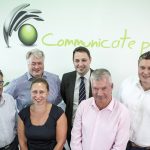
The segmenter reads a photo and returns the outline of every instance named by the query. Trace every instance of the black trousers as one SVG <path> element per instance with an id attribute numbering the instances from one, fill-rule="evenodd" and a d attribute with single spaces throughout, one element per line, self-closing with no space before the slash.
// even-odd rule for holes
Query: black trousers
<path id="1" fill-rule="evenodd" d="M 142 147 L 144 148 L 140 147 L 134 147 L 132 146 L 130 140 L 127 145 L 127 146 L 126 150 L 148 150 L 150 148 L 146 148 Z"/>
<path id="2" fill-rule="evenodd" d="M 0 148 L 0 150 L 19 150 L 18 145 L 18 137 L 16 136 L 12 143 L 4 147 Z"/>

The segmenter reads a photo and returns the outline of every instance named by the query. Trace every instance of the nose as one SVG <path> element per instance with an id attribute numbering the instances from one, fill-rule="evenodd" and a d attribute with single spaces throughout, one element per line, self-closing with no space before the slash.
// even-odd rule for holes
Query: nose
<path id="1" fill-rule="evenodd" d="M 99 96 L 102 96 L 103 94 L 102 90 L 100 88 L 97 92 L 98 97 Z"/>
<path id="2" fill-rule="evenodd" d="M 33 67 L 37 69 L 38 67 L 39 69 L 39 65 L 37 64 Z"/>
<path id="3" fill-rule="evenodd" d="M 78 63 L 78 66 L 82 66 L 83 64 L 82 60 L 81 62 L 80 60 Z"/>
<path id="4" fill-rule="evenodd" d="M 40 93 L 36 93 L 35 96 L 37 98 L 41 97 L 40 96 Z"/>
<path id="5" fill-rule="evenodd" d="M 148 69 L 145 69 L 144 72 L 144 74 L 148 75 L 150 72 Z"/>

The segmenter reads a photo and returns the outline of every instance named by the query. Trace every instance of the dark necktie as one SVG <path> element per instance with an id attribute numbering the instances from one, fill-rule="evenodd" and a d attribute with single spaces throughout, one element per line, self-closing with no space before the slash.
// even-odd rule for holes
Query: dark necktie
<path id="1" fill-rule="evenodd" d="M 81 101 L 86 99 L 86 93 L 85 88 L 84 77 L 80 77 L 81 80 L 79 88 L 79 104 Z"/>

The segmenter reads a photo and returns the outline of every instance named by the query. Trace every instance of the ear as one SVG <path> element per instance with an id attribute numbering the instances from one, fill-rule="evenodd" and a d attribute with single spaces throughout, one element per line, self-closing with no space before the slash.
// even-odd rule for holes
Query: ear
<path id="1" fill-rule="evenodd" d="M 112 90 L 114 86 L 112 82 L 111 86 Z"/>
<path id="2" fill-rule="evenodd" d="M 90 64 L 92 60 L 92 57 L 90 57 Z"/>

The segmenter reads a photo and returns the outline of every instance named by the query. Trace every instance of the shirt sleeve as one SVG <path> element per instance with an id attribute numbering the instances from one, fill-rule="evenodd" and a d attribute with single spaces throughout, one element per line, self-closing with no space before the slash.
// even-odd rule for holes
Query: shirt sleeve
<path id="1" fill-rule="evenodd" d="M 74 150 L 82 150 L 82 106 L 81 108 L 82 104 L 80 104 L 76 112 L 75 120 L 74 121 L 73 128 L 71 134 L 71 149 Z"/>
<path id="2" fill-rule="evenodd" d="M 14 80 L 11 82 L 5 87 L 4 92 L 7 93 L 8 93 L 13 96 L 14 99 L 16 99 L 16 92 L 15 94 L 16 84 L 17 80 Z"/>
<path id="3" fill-rule="evenodd" d="M 114 145 L 113 145 L 111 150 L 126 150 L 127 142 L 129 141 L 129 137 L 130 123 L 130 118 L 129 113 L 127 109 L 125 109 L 121 115 L 120 121 L 117 134 L 114 142 Z"/>

